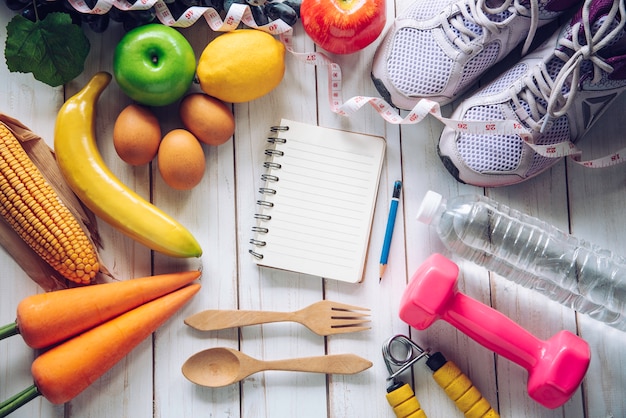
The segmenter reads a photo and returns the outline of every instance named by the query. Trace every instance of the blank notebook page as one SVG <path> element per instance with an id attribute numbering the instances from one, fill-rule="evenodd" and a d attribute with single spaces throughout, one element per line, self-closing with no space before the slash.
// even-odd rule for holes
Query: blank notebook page
<path id="1" fill-rule="evenodd" d="M 251 242 L 255 247 L 251 251 L 258 265 L 351 282 L 361 282 L 363 274 L 381 169 L 384 160 L 385 140 L 381 137 L 324 128 L 282 119 L 281 126 L 289 129 L 276 132 L 277 141 L 268 143 L 266 170 L 256 217 L 255 235 Z"/>

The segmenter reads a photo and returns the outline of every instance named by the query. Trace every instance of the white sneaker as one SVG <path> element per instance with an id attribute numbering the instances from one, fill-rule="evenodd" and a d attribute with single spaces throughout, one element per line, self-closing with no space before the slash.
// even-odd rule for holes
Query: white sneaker
<path id="1" fill-rule="evenodd" d="M 386 101 L 398 108 L 410 110 L 424 97 L 444 105 L 450 103 L 475 83 L 484 72 L 502 59 L 525 40 L 524 53 L 529 49 L 536 29 L 556 19 L 563 11 L 580 4 L 579 0 L 418 0 L 397 18 L 379 46 L 373 61 L 372 78 L 377 90 Z"/>
<path id="2" fill-rule="evenodd" d="M 487 86 L 462 102 L 450 119 L 465 121 L 488 121 L 511 120 L 520 122 L 531 134 L 530 144 L 551 145 L 568 141 L 575 143 L 585 134 L 602 113 L 626 88 L 626 34 L 624 27 L 626 17 L 625 0 L 586 0 L 582 9 L 558 32 L 536 50 Z M 444 128 L 439 143 L 439 154 L 446 168 L 461 182 L 484 187 L 504 186 L 520 182 L 537 175 L 555 164 L 560 158 L 545 157 L 537 153 L 517 135 L 461 133 L 449 128 Z"/>

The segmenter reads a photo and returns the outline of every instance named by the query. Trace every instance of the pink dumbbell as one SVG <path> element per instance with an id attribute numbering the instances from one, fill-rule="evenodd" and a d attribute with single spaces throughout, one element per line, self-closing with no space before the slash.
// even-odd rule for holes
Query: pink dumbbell
<path id="1" fill-rule="evenodd" d="M 406 323 L 419 330 L 425 329 L 438 319 L 443 319 L 485 347 L 527 369 L 528 373 L 528 392 L 531 398 L 547 408 L 555 408 L 562 405 L 572 396 L 584 377 L 590 362 L 590 348 L 584 340 L 568 331 L 562 330 L 546 341 L 538 339 L 509 318 L 494 309 L 459 292 L 457 288 L 458 267 L 454 262 L 439 254 L 433 254 L 418 269 L 409 283 L 402 297 L 399 316 Z"/>

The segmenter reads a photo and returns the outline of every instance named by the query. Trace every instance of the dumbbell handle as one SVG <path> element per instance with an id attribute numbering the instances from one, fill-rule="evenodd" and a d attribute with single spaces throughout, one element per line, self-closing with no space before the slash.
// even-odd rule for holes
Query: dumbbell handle
<path id="1" fill-rule="evenodd" d="M 461 293 L 457 293 L 448 306 L 448 310 L 442 315 L 443 319 L 485 347 L 514 362 L 528 370 L 529 376 L 528 386 L 531 397 L 548 408 L 558 407 L 568 400 L 585 375 L 590 359 L 589 347 L 585 341 L 566 330 L 559 331 L 548 340 L 541 340 L 501 313 Z M 542 387 L 550 387 L 547 382 L 553 381 L 553 374 L 558 374 L 562 384 L 560 388 L 538 389 Z"/>
<path id="2" fill-rule="evenodd" d="M 580 338 L 566 330 L 561 331 L 546 341 L 541 340 L 498 311 L 459 292 L 457 288 L 458 266 L 450 260 L 439 254 L 433 254 L 418 269 L 405 291 L 400 304 L 400 318 L 417 329 L 421 330 L 425 329 L 438 319 L 443 319 L 479 343 L 500 355 L 520 365 L 529 371 L 528 389 L 531 396 L 546 407 L 553 408 L 562 404 L 570 397 L 582 380 L 589 364 L 590 352 L 588 344 Z"/>
<path id="3" fill-rule="evenodd" d="M 441 318 L 455 327 L 485 347 L 520 365 L 529 371 L 537 365 L 543 353 L 548 349 L 547 342 L 539 339 L 500 312 L 465 295 L 457 292 L 455 297 L 451 299 L 446 311 L 441 314 Z"/>

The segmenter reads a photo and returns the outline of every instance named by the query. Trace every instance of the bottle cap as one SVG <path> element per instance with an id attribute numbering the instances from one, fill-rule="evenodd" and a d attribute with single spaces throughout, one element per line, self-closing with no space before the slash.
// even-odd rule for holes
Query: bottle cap
<path id="1" fill-rule="evenodd" d="M 436 212 L 442 203 L 443 197 L 439 194 L 433 191 L 429 190 L 424 197 L 419 209 L 416 217 L 418 221 L 427 224 L 431 223 Z"/>

